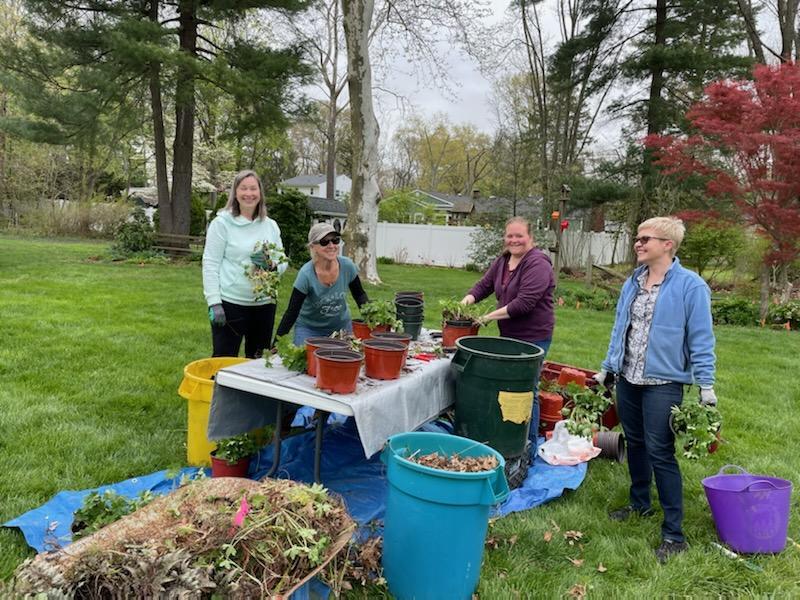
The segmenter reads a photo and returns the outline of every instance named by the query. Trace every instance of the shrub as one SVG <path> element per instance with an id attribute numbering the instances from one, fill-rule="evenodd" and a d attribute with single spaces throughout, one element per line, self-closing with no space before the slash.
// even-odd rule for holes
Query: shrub
<path id="1" fill-rule="evenodd" d="M 771 304 L 768 310 L 767 318 L 770 323 L 781 324 L 789 323 L 792 329 L 796 329 L 800 328 L 800 300 L 792 300 L 778 304 Z"/>
<path id="2" fill-rule="evenodd" d="M 497 225 L 486 225 L 474 231 L 471 235 L 471 241 L 468 249 L 470 261 L 481 271 L 486 270 L 497 257 L 502 253 L 504 244 L 503 235 L 503 228 Z"/>
<path id="3" fill-rule="evenodd" d="M 713 320 L 715 324 L 726 324 L 744 326 L 752 326 L 757 324 L 759 320 L 759 315 L 758 306 L 753 302 L 744 298 L 734 297 L 730 297 L 712 301 L 711 311 Z"/>
<path id="4" fill-rule="evenodd" d="M 395 260 L 393 258 L 389 257 L 378 257 L 377 259 L 377 263 L 380 264 L 385 264 L 389 265 L 391 264 L 395 264 Z"/>
<path id="5" fill-rule="evenodd" d="M 133 254 L 138 253 L 146 252 L 150 250 L 154 241 L 154 234 L 153 229 L 142 208 L 137 207 L 132 213 L 128 221 L 121 224 L 117 229 L 113 244 L 111 248 L 112 254 L 118 257 L 127 257 Z"/>
<path id="6" fill-rule="evenodd" d="M 469 272 L 481 272 L 481 271 L 480 267 L 476 264 L 472 262 L 470 262 L 465 265 L 464 269 Z"/>
<path id="7" fill-rule="evenodd" d="M 309 229 L 312 215 L 308 206 L 308 197 L 295 190 L 288 190 L 281 193 L 273 192 L 265 197 L 268 209 L 269 216 L 277 222 L 280 228 L 285 251 L 292 266 L 298 268 L 310 259 L 307 245 Z"/>
<path id="8" fill-rule="evenodd" d="M 742 227 L 723 218 L 714 212 L 685 211 L 677 215 L 686 222 L 687 232 L 679 251 L 680 258 L 683 263 L 693 268 L 701 275 L 710 268 L 717 269 L 730 269 L 735 266 L 737 258 L 745 246 L 745 235 Z M 707 278 L 712 279 L 714 274 L 712 270 L 712 275 Z"/>
<path id="9" fill-rule="evenodd" d="M 205 213 L 207 205 L 204 199 L 199 195 L 193 192 L 191 197 L 190 220 L 190 228 L 189 235 L 197 236 L 201 236 L 205 234 L 206 217 Z"/>
<path id="10" fill-rule="evenodd" d="M 72 236 L 106 238 L 112 238 L 119 225 L 129 217 L 130 205 L 120 202 L 107 202 L 103 200 L 78 202 L 57 200 L 32 203 L 20 208 L 19 222 L 22 227 L 47 236 Z"/>
<path id="11" fill-rule="evenodd" d="M 609 292 L 599 288 L 587 289 L 577 289 L 563 288 L 559 287 L 554 292 L 554 297 L 557 302 L 560 298 L 567 305 L 573 307 L 579 302 L 583 308 L 589 308 L 600 311 L 609 310 L 614 310 L 616 306 L 617 297 Z"/>

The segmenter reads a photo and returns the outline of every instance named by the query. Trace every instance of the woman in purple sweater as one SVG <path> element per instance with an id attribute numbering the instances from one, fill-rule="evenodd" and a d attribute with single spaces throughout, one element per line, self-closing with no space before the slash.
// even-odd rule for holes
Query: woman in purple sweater
<path id="1" fill-rule="evenodd" d="M 478 302 L 494 293 L 497 299 L 497 309 L 482 317 L 482 322 L 496 320 L 502 336 L 533 343 L 547 352 L 551 343 L 555 320 L 553 301 L 555 282 L 551 261 L 544 252 L 535 247 L 529 222 L 521 217 L 513 217 L 506 222 L 504 239 L 505 245 L 503 254 L 495 260 L 487 272 L 462 300 L 463 305 Z M 538 428 L 539 414 L 538 395 L 536 392 L 532 418 L 531 437 L 535 438 Z M 534 385 L 537 390 L 539 373 L 536 373 Z"/>

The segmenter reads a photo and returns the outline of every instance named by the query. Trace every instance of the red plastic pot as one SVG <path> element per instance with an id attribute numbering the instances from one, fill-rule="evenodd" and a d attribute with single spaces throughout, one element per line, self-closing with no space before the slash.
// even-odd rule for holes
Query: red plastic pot
<path id="1" fill-rule="evenodd" d="M 554 415 L 550 415 L 540 414 L 540 423 L 539 430 L 540 434 L 546 434 L 546 432 L 552 431 L 554 428 L 556 423 L 564 419 L 564 417 L 560 415 L 556 416 Z"/>
<path id="2" fill-rule="evenodd" d="M 546 414 L 552 416 L 561 415 L 561 411 L 564 405 L 564 400 L 562 396 L 556 392 L 540 391 L 538 395 L 540 406 L 540 414 Z"/>
<path id="3" fill-rule="evenodd" d="M 218 458 L 211 454 L 211 477 L 238 477 L 242 478 L 246 477 L 249 469 L 250 461 L 250 457 L 245 457 L 233 464 L 229 464 L 227 460 Z"/>
<path id="4" fill-rule="evenodd" d="M 396 342 L 372 339 L 363 341 L 363 347 L 365 359 L 365 372 L 368 377 L 385 380 L 396 379 L 399 377 L 404 363 L 407 350 L 403 344 Z"/>
<path id="5" fill-rule="evenodd" d="M 349 349 L 348 342 L 327 337 L 312 337 L 305 340 L 307 369 L 306 370 L 307 374 L 313 377 L 316 376 L 317 368 L 317 362 L 314 353 L 317 349 L 323 348 L 328 349 Z"/>
<path id="6" fill-rule="evenodd" d="M 559 371 L 558 381 L 558 385 L 564 386 L 573 382 L 582 387 L 586 387 L 586 373 L 582 370 L 570 367 L 564 367 Z"/>
<path id="7" fill-rule="evenodd" d="M 462 337 L 478 335 L 480 325 L 474 324 L 470 321 L 444 321 L 442 333 L 442 346 L 445 348 L 455 348 L 455 341 Z"/>
<path id="8" fill-rule="evenodd" d="M 354 392 L 363 359 L 363 354 L 351 350 L 337 349 L 318 349 L 314 354 L 317 360 L 317 374 L 316 387 L 325 391 L 344 394 Z"/>
<path id="9" fill-rule="evenodd" d="M 405 348 L 403 363 L 404 368 L 408 354 L 408 349 L 413 337 L 411 334 L 402 332 L 388 332 L 372 332 L 372 339 L 384 341 L 389 341 L 403 344 Z"/>
<path id="10" fill-rule="evenodd" d="M 353 319 L 352 321 L 353 333 L 355 337 L 361 340 L 370 339 L 372 332 L 384 332 L 389 331 L 389 325 L 379 325 L 374 328 L 368 327 L 364 321 L 360 319 Z"/>
<path id="11" fill-rule="evenodd" d="M 601 421 L 602 425 L 609 430 L 614 428 L 620 423 L 617 411 L 616 412 L 615 404 L 612 404 L 606 411 L 603 415 Z"/>
<path id="12" fill-rule="evenodd" d="M 561 371 L 565 368 L 571 369 L 582 372 L 585 377 L 585 384 L 589 387 L 593 387 L 597 385 L 593 377 L 598 372 L 587 369 L 576 367 L 562 363 L 558 363 L 551 361 L 544 361 L 540 375 L 541 379 L 549 381 L 558 381 Z"/>

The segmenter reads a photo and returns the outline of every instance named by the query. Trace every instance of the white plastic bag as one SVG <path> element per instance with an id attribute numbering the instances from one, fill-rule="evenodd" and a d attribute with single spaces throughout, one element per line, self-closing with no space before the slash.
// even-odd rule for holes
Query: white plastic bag
<path id="1" fill-rule="evenodd" d="M 600 453 L 600 449 L 593 446 L 590 440 L 582 437 L 570 434 L 566 428 L 566 421 L 556 422 L 552 438 L 538 448 L 539 455 L 547 462 L 552 465 L 575 465 L 595 457 Z"/>

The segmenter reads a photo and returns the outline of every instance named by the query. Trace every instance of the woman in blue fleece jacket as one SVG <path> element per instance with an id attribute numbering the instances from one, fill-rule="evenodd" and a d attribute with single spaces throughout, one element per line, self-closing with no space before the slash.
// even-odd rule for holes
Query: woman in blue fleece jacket
<path id="1" fill-rule="evenodd" d="M 612 519 L 622 521 L 634 515 L 651 515 L 650 485 L 654 477 L 664 517 L 661 530 L 662 542 L 654 553 L 662 564 L 673 554 L 684 551 L 688 547 L 682 529 L 683 511 L 682 482 L 669 421 L 672 406 L 681 404 L 685 385 L 697 384 L 700 389 L 700 403 L 717 404 L 714 391 L 715 359 L 709 287 L 697 274 L 682 267 L 675 254 L 684 236 L 685 228 L 679 219 L 658 216 L 639 225 L 634 247 L 639 265 L 623 286 L 618 303 L 608 351 L 596 380 L 610 388 L 616 383 L 618 412 L 627 441 L 629 470 L 631 481 L 629 505 L 609 513 Z"/>
<path id="2" fill-rule="evenodd" d="M 263 267 L 259 260 L 263 261 L 262 255 L 254 253 L 258 242 L 272 243 L 283 249 L 279 227 L 275 221 L 267 216 L 261 180 L 254 171 L 244 170 L 235 176 L 226 206 L 217 215 L 208 227 L 202 262 L 203 289 L 207 304 L 212 333 L 213 356 L 238 356 L 243 337 L 245 342 L 245 357 L 258 358 L 271 343 L 276 307 L 274 300 L 256 299 L 252 285 L 244 271 L 253 262 Z M 288 264 L 282 263 L 276 267 L 281 275 L 286 269 Z"/>

